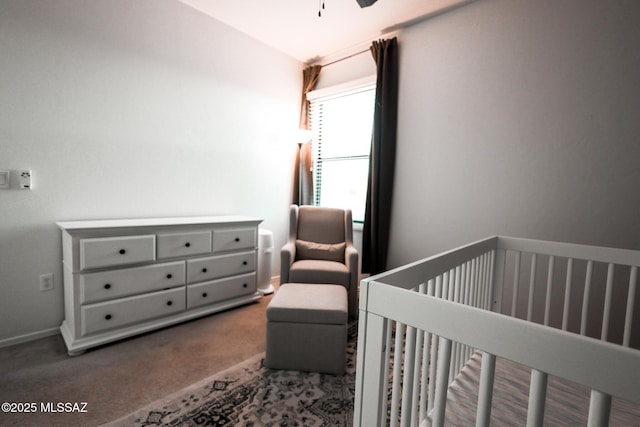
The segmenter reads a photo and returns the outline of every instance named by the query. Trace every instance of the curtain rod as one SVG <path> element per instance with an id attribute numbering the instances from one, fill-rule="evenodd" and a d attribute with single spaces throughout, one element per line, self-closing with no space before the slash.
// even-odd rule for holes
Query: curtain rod
<path id="1" fill-rule="evenodd" d="M 337 59 L 333 61 L 326 64 L 321 64 L 322 67 L 328 66 L 342 61 L 353 57 L 369 51 L 370 49 L 368 48 L 361 51 L 353 53 L 349 55 L 339 59 Z"/>
<path id="2" fill-rule="evenodd" d="M 363 42 L 350 48 L 355 49 L 368 43 L 368 46 L 356 52 L 349 54 L 346 56 L 332 61 L 325 64 L 322 64 L 321 60 L 328 57 L 320 58 L 319 62 L 315 62 L 316 65 L 321 65 L 322 67 L 334 64 L 353 57 L 369 51 L 372 43 L 376 40 L 389 39 L 397 36 L 400 30 L 396 30 L 383 34 L 381 34 L 377 37 L 373 38 L 368 42 Z M 315 63 L 310 63 L 307 65 L 312 65 Z M 334 55 L 328 55 L 329 58 Z"/>

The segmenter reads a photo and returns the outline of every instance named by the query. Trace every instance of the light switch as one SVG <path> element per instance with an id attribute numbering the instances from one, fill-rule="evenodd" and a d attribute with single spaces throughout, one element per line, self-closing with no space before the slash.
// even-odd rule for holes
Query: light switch
<path id="1" fill-rule="evenodd" d="M 10 186 L 10 171 L 8 170 L 0 170 L 0 189 L 8 189 Z"/>
<path id="2" fill-rule="evenodd" d="M 27 189 L 29 190 L 33 188 L 32 179 L 32 175 L 31 170 L 20 170 L 19 173 L 20 188 L 23 189 Z"/>

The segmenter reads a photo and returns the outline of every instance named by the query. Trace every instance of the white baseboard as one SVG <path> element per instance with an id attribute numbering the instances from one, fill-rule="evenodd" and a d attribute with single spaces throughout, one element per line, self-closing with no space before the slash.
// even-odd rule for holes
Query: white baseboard
<path id="1" fill-rule="evenodd" d="M 14 337 L 0 340 L 0 348 L 14 345 L 35 340 L 38 339 L 55 335 L 60 333 L 59 327 L 47 329 L 41 331 L 35 332 Z"/>

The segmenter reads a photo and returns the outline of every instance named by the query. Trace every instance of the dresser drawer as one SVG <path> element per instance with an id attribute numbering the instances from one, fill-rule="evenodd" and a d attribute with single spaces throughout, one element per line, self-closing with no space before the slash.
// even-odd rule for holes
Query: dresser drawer
<path id="1" fill-rule="evenodd" d="M 207 305 L 245 295 L 254 293 L 256 290 L 256 274 L 252 273 L 234 277 L 215 280 L 193 285 L 187 286 L 187 309 L 195 308 L 201 306 Z"/>
<path id="2" fill-rule="evenodd" d="M 155 260 L 155 235 L 140 235 L 136 236 L 101 238 L 82 239 L 79 241 L 80 251 L 80 268 L 83 270 L 102 267 L 123 265 L 130 264 L 153 261 Z"/>
<path id="3" fill-rule="evenodd" d="M 256 247 L 257 228 L 239 228 L 237 229 L 229 229 L 213 230 L 213 252 L 222 252 L 246 249 L 252 249 Z"/>
<path id="4" fill-rule="evenodd" d="M 211 252 L 211 231 L 200 231 L 198 232 L 172 233 L 157 234 L 157 255 L 158 259 L 162 259 L 206 254 Z"/>
<path id="5" fill-rule="evenodd" d="M 85 274 L 79 275 L 80 293 L 80 302 L 84 304 L 139 294 L 152 291 L 160 290 L 185 284 L 185 261 L 177 261 L 176 262 L 166 263 L 148 266 Z"/>
<path id="6" fill-rule="evenodd" d="M 193 259 L 187 260 L 187 283 L 193 283 L 251 272 L 256 269 L 256 250 L 234 254 L 220 255 L 212 257 Z"/>
<path id="7" fill-rule="evenodd" d="M 82 307 L 82 335 L 86 335 L 139 322 L 180 312 L 185 310 L 185 286 L 178 288 L 125 298 L 117 300 L 93 304 Z"/>

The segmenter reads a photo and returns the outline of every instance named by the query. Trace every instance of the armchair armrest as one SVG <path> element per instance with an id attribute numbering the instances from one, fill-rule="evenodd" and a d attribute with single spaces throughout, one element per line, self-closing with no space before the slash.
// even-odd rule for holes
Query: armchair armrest
<path id="1" fill-rule="evenodd" d="M 280 283 L 283 284 L 289 282 L 289 273 L 291 264 L 294 262 L 296 255 L 296 248 L 294 242 L 288 242 L 282 247 L 281 252 L 281 260 Z"/>
<path id="2" fill-rule="evenodd" d="M 349 317 L 353 319 L 357 316 L 358 308 L 358 296 L 359 274 L 359 255 L 357 249 L 351 244 L 347 244 L 345 251 L 345 264 L 349 270 L 350 274 L 350 280 L 348 292 L 349 304 Z"/>
<path id="3" fill-rule="evenodd" d="M 357 274 L 358 266 L 358 252 L 356 248 L 352 245 L 348 244 L 345 249 L 345 263 L 347 267 L 350 271 L 355 271 Z"/>

